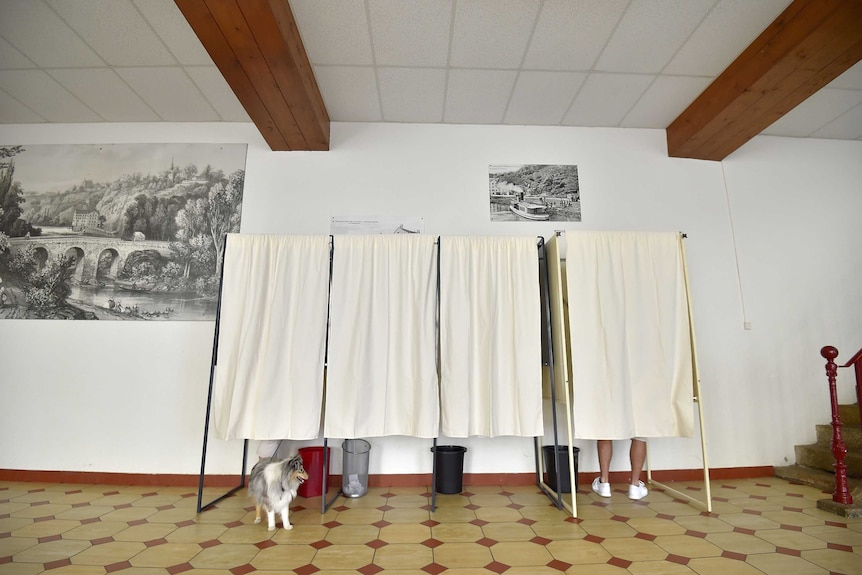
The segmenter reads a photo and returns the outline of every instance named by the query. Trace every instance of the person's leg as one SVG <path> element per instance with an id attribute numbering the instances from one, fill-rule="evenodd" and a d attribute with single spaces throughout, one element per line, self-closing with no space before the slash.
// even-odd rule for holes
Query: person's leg
<path id="1" fill-rule="evenodd" d="M 274 457 L 279 447 L 280 440 L 261 440 L 257 448 L 257 454 L 260 460 Z"/>
<path id="2" fill-rule="evenodd" d="M 631 439 L 630 455 L 631 471 L 630 484 L 638 486 L 646 455 L 646 442 L 638 439 Z"/>
<path id="3" fill-rule="evenodd" d="M 613 442 L 610 440 L 597 440 L 598 461 L 599 460 L 601 482 L 605 483 L 609 483 L 609 469 L 612 458 L 613 450 Z"/>
<path id="4" fill-rule="evenodd" d="M 592 490 L 597 494 L 603 497 L 611 497 L 611 490 L 609 480 L 609 469 L 613 451 L 613 445 L 611 440 L 597 440 L 597 448 L 600 470 L 600 476 L 595 478 L 592 484 Z"/>
<path id="5" fill-rule="evenodd" d="M 630 483 L 628 491 L 628 497 L 633 500 L 639 500 L 643 498 L 647 495 L 648 491 L 644 483 L 639 479 L 642 470 L 646 455 L 646 441 L 634 437 L 631 441 L 630 456 L 631 470 Z"/>

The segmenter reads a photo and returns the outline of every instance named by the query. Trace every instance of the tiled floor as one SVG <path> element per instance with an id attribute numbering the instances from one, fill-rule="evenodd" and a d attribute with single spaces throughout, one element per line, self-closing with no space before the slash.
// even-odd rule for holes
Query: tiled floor
<path id="1" fill-rule="evenodd" d="M 334 574 L 384 572 L 423 575 L 445 573 L 468 575 L 484 573 L 529 574 L 549 573 L 666 575 L 687 574 L 713 575 L 862 574 L 862 519 L 845 519 L 817 509 L 815 500 L 829 497 L 820 491 L 774 478 L 713 481 L 714 510 L 708 514 L 654 487 L 641 502 L 630 502 L 619 485 L 608 501 L 582 489 L 578 494 L 578 519 L 558 509 L 535 487 L 469 487 L 460 495 L 437 495 L 437 510 L 431 513 L 429 488 L 373 488 L 360 499 L 339 498 L 325 515 L 320 514 L 320 499 L 299 499 L 291 514 L 294 530 L 267 532 L 265 524 L 253 525 L 253 507 L 242 491 L 198 515 L 195 511 L 197 494 L 194 488 L 115 487 L 102 485 L 44 484 L 0 482 L 0 575 L 41 573 L 166 575 L 194 570 L 199 575 L 263 573 Z M 673 483 L 674 488 L 702 498 L 696 483 Z M 204 501 L 214 499 L 222 491 L 205 493 Z"/>

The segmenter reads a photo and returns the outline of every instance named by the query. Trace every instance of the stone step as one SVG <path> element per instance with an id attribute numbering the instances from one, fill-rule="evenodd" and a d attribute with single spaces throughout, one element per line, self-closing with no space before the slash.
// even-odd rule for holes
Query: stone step
<path id="1" fill-rule="evenodd" d="M 842 437 L 846 446 L 849 451 L 853 451 L 862 452 L 862 430 L 859 426 L 853 425 L 844 425 L 842 420 Z M 818 424 L 816 427 L 817 443 L 822 446 L 827 447 L 831 446 L 833 431 L 831 424 Z"/>
<path id="2" fill-rule="evenodd" d="M 834 457 L 830 448 L 819 444 L 814 444 L 810 445 L 795 445 L 796 463 L 800 465 L 829 472 L 834 472 Z M 857 451 L 848 451 L 845 459 L 845 463 L 847 470 L 847 477 L 862 478 L 862 454 Z"/>
<path id="3" fill-rule="evenodd" d="M 845 426 L 854 426 L 858 427 L 860 424 L 860 413 L 858 404 L 847 404 L 839 405 L 839 416 L 842 424 L 842 428 Z M 831 414 L 830 416 L 830 422 L 831 420 Z"/>
<path id="4" fill-rule="evenodd" d="M 774 472 L 776 477 L 812 486 L 819 489 L 824 492 L 824 496 L 831 496 L 835 488 L 835 477 L 834 473 L 797 464 L 788 466 L 775 467 Z M 858 494 L 862 499 L 862 479 L 856 478 L 848 478 L 848 487 L 855 500 Z"/>
<path id="5" fill-rule="evenodd" d="M 818 500 L 818 508 L 846 517 L 862 517 L 862 479 L 848 478 L 848 490 L 853 500 L 850 505 L 833 502 L 832 497 L 835 490 L 835 474 L 820 470 L 798 465 L 774 467 L 775 476 L 793 482 L 812 486 L 824 492 L 823 499 Z"/>

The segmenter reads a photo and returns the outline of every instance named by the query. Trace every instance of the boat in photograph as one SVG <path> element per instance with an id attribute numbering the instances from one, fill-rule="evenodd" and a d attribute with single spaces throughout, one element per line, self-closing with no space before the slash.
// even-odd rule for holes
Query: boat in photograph
<path id="1" fill-rule="evenodd" d="M 520 201 L 514 203 L 510 206 L 510 210 L 517 215 L 524 218 L 534 220 L 549 220 L 550 216 L 545 205 Z"/>

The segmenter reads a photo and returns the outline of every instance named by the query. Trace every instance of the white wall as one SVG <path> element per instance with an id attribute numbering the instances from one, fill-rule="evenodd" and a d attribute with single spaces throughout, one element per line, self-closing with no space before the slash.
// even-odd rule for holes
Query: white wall
<path id="1" fill-rule="evenodd" d="M 722 163 L 668 158 L 663 131 L 649 130 L 366 124 L 334 124 L 330 152 L 270 152 L 253 126 L 242 124 L 13 125 L 0 127 L 0 144 L 163 142 L 240 142 L 249 144 L 242 229 L 245 233 L 328 234 L 331 216 L 386 215 L 424 217 L 427 234 L 507 234 L 551 236 L 555 229 L 642 230 L 684 230 L 694 306 L 710 462 L 711 467 L 780 465 L 794 460 L 793 445 L 814 441 L 814 424 L 830 421 L 828 394 L 819 348 L 834 344 L 845 358 L 862 346 L 862 221 L 862 143 L 758 137 Z M 198 474 L 214 324 L 210 322 L 79 322 L 7 320 L 0 322 L 0 469 Z M 488 220 L 487 167 L 493 163 L 578 164 L 582 195 L 583 223 L 493 223 Z M 440 439 L 469 447 L 464 471 L 480 473 L 532 471 L 532 443 L 525 439 Z M 430 442 L 408 438 L 372 439 L 371 473 L 423 473 L 431 471 Z M 654 469 L 697 468 L 701 463 L 698 440 L 668 439 L 651 443 L 651 462 Z M 207 473 L 236 473 L 239 467 L 241 443 L 210 439 Z M 581 471 L 597 470 L 594 446 L 579 442 Z M 850 374 L 841 373 L 842 397 L 850 400 Z M 613 469 L 625 469 L 624 443 Z M 340 471 L 340 450 L 334 450 L 334 471 Z"/>

